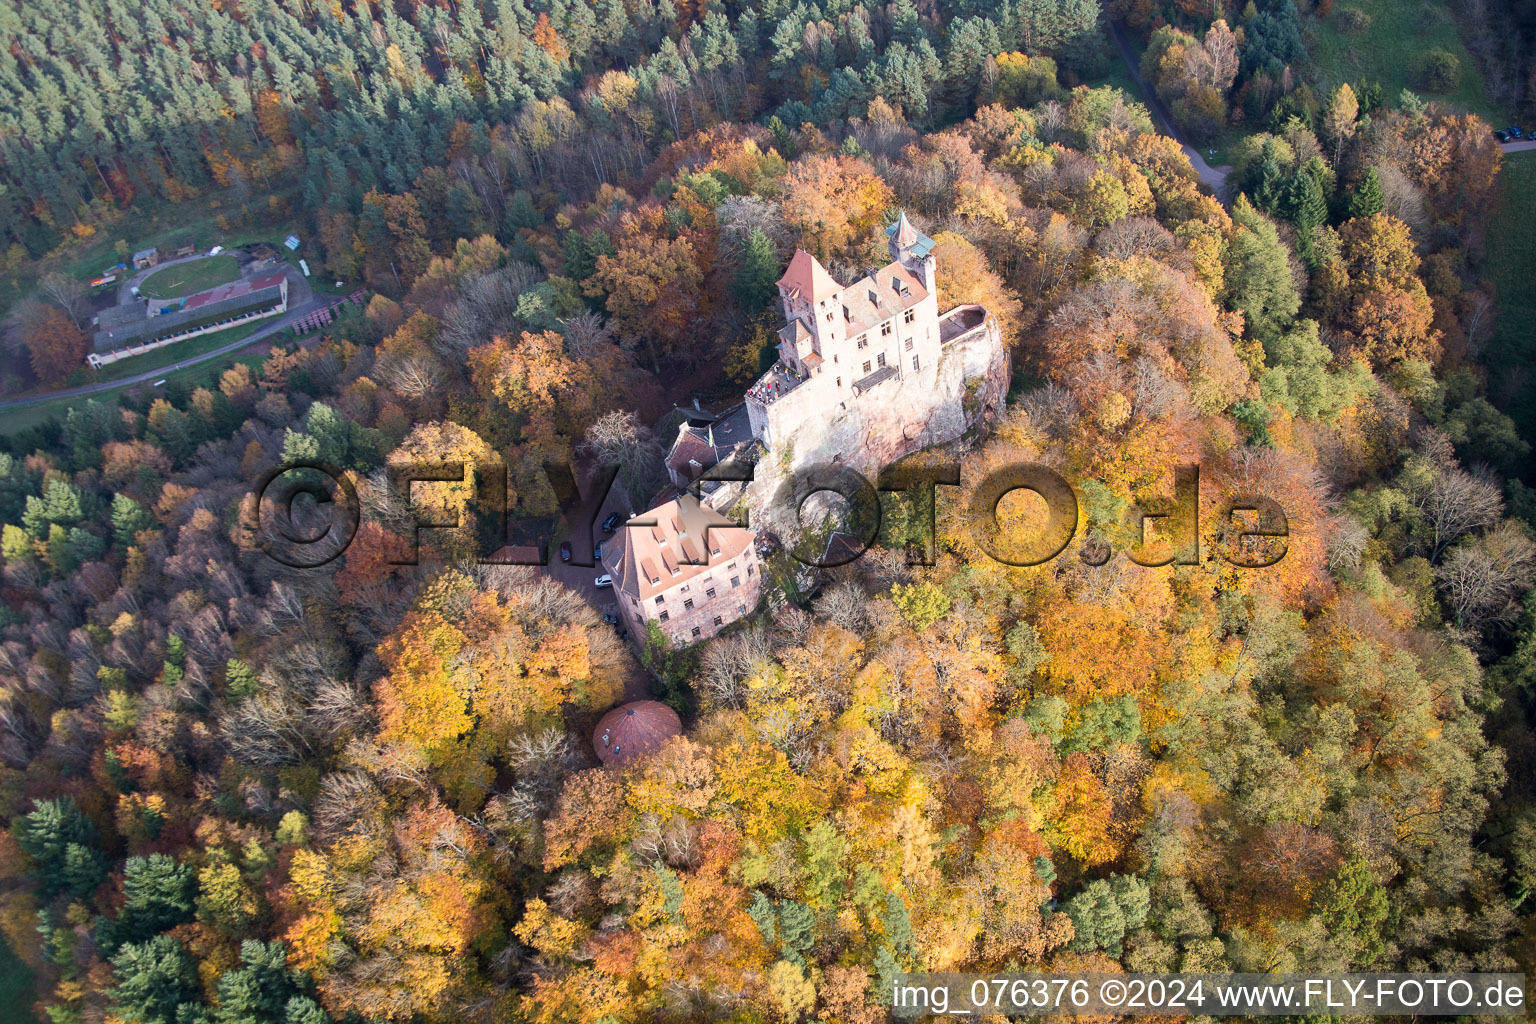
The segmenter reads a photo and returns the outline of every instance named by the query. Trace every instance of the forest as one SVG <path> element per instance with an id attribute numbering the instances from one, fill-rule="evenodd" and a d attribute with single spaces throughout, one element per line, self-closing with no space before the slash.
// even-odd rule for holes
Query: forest
<path id="1" fill-rule="evenodd" d="M 1314 79 L 1306 55 L 1318 4 L 1134 0 L 768 0 L 480 0 L 404 2 L 23 0 L 0 14 L 0 273 L 38 286 L 6 312 L 4 361 L 13 384 L 57 383 L 88 344 L 57 269 L 150 210 L 163 221 L 215 211 L 232 227 L 300 224 L 324 273 L 369 294 L 315 336 L 155 388 L 73 399 L 66 414 L 0 437 L 0 933 L 32 978 L 13 1019 L 62 1024 L 880 1022 L 900 971 L 1536 971 L 1536 505 L 1528 439 L 1490 395 L 1490 342 L 1500 312 L 1485 249 L 1507 158 L 1484 119 L 1423 91 Z M 637 509 L 661 492 L 673 405 L 732 402 L 772 363 L 781 317 L 775 284 L 798 247 L 845 281 L 880 263 L 899 211 L 934 240 L 941 308 L 979 302 L 997 318 L 1014 370 L 1002 419 L 952 447 L 967 480 L 1026 461 L 1072 480 L 1082 517 L 1066 558 L 1022 568 L 986 556 L 961 496 L 939 488 L 935 564 L 909 561 L 913 510 L 891 495 L 880 540 L 858 560 L 826 570 L 768 557 L 759 608 L 693 648 L 627 642 L 587 599 L 538 566 L 480 564 L 472 481 L 394 486 L 391 469 L 434 461 L 506 466 L 516 524 L 563 523 L 571 502 L 549 464 L 610 468 Z M 1292 536 L 1278 564 L 1248 571 L 1217 558 L 1151 569 L 1088 551 L 1130 546 L 1136 506 L 1161 500 L 1190 463 L 1210 491 L 1260 489 L 1286 509 Z M 362 523 L 342 558 L 317 570 L 280 565 L 253 543 L 253 487 L 274 465 L 314 460 L 346 469 L 359 491 Z M 681 714 L 685 729 L 650 756 L 606 766 L 593 754 L 593 725 L 638 683 Z M 1137 41 L 1140 77 L 1191 138 L 1226 141 L 1225 191 L 1217 196 L 1143 102 L 1117 83 L 1112 19 Z M 401 564 L 425 507 L 462 510 L 466 528 L 422 535 L 420 565 Z M 1220 517 L 1200 515 L 1203 549 L 1220 548 Z"/>

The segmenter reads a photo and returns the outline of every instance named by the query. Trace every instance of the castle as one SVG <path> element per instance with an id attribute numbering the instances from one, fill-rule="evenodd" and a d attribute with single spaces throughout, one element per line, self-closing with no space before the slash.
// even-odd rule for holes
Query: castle
<path id="1" fill-rule="evenodd" d="M 795 470 L 820 462 L 842 463 L 874 481 L 882 468 L 916 451 L 956 440 L 1001 412 L 1009 378 L 1009 358 L 994 317 L 981 305 L 963 304 L 940 315 L 934 242 L 902 216 L 887 231 L 892 263 L 848 286 L 840 285 L 813 255 L 797 249 L 778 286 L 787 324 L 779 332 L 778 361 L 748 390 L 743 403 L 715 417 L 699 408 L 684 412 L 665 465 L 677 497 L 629 521 L 601 557 L 618 595 L 619 614 L 637 641 L 652 622 L 678 646 L 709 638 L 756 606 L 760 590 L 756 531 L 771 530 L 788 537 L 801 533 L 796 511 L 775 501 L 780 484 Z M 749 485 L 705 484 L 703 504 L 686 490 L 710 468 L 759 446 L 763 446 Z M 752 528 L 746 530 L 721 514 L 740 499 L 751 510 Z"/>
<path id="2" fill-rule="evenodd" d="M 1009 379 L 1009 359 L 994 318 L 981 306 L 968 303 L 940 314 L 934 241 L 915 229 L 904 213 L 887 231 L 891 263 L 850 285 L 840 285 L 813 255 L 798 249 L 777 284 L 787 324 L 779 331 L 778 362 L 745 395 L 751 434 L 766 447 L 748 500 L 759 511 L 785 474 L 814 462 L 838 462 L 874 478 L 881 468 L 921 449 L 955 440 L 1001 412 Z"/>

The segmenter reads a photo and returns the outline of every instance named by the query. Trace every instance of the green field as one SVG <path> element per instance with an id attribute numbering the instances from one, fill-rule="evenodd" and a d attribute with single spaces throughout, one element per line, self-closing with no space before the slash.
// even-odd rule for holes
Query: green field
<path id="1" fill-rule="evenodd" d="M 227 253 L 168 266 L 151 274 L 139 285 L 140 292 L 147 297 L 157 299 L 181 298 L 238 279 L 239 267 L 234 257 Z"/>
<path id="2" fill-rule="evenodd" d="M 1532 331 L 1531 318 L 1536 306 L 1536 239 L 1521 215 L 1536 206 L 1536 151 L 1507 154 L 1500 175 L 1501 207 L 1489 220 L 1486 270 L 1495 287 L 1498 316 L 1488 350 L 1492 398 L 1514 418 L 1524 437 L 1536 436 L 1536 348 L 1536 335 Z"/>
<path id="3" fill-rule="evenodd" d="M 129 357 L 109 364 L 100 370 L 95 380 L 103 382 L 122 379 L 198 356 L 240 339 L 247 337 L 259 329 L 268 325 L 268 321 L 257 321 L 213 333 L 199 336 L 139 355 Z"/>
<path id="4" fill-rule="evenodd" d="M 1476 113 L 1496 123 L 1506 120 L 1485 98 L 1483 76 L 1460 37 L 1455 16 L 1449 4 L 1427 0 L 1338 0 L 1330 17 L 1310 22 L 1305 38 L 1310 60 L 1310 78 L 1321 97 L 1340 84 L 1378 83 L 1382 88 L 1384 101 L 1393 106 L 1402 90 L 1408 88 L 1427 100 L 1440 100 L 1460 110 Z M 1434 94 L 1422 87 L 1421 76 L 1426 53 L 1439 48 L 1453 54 L 1460 62 L 1460 78 L 1455 90 L 1447 94 Z M 1362 11 L 1371 19 L 1364 31 L 1341 32 L 1341 12 L 1349 7 Z"/>

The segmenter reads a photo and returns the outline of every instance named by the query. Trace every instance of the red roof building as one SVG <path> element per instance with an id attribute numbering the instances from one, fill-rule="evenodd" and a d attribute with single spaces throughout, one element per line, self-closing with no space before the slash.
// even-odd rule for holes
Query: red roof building
<path id="1" fill-rule="evenodd" d="M 661 748 L 668 739 L 681 734 L 682 728 L 680 718 L 671 707 L 656 701 L 639 701 L 616 707 L 603 716 L 594 731 L 593 744 L 595 752 L 604 763 L 622 764 L 635 757 L 653 753 Z"/>
<path id="2" fill-rule="evenodd" d="M 724 627 L 755 610 L 759 600 L 760 578 L 754 534 L 685 493 L 628 521 L 604 548 L 603 563 L 612 580 L 621 618 L 635 642 L 643 642 L 649 622 L 655 622 L 672 643 L 683 646 L 713 637 Z"/>

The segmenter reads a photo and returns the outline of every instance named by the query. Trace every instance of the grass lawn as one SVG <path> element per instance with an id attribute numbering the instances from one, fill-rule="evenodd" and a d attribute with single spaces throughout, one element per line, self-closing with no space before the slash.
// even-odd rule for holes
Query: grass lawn
<path id="1" fill-rule="evenodd" d="M 181 298 L 235 280 L 239 277 L 238 263 L 232 255 L 220 254 L 170 266 L 152 273 L 139 285 L 141 293 L 150 298 L 160 299 Z"/>
<path id="2" fill-rule="evenodd" d="M 34 998 L 31 972 L 26 966 L 12 951 L 4 940 L 0 940 L 0 1017 L 18 1024 L 31 1024 L 35 1020 L 30 1008 Z"/>
<path id="3" fill-rule="evenodd" d="M 1329 18 L 1309 21 L 1305 38 L 1310 58 L 1309 77 L 1322 98 L 1344 81 L 1356 87 L 1363 82 L 1381 84 L 1384 102 L 1394 106 L 1402 89 L 1410 89 L 1426 100 L 1441 100 L 1459 110 L 1476 113 L 1497 124 L 1506 121 L 1485 97 L 1483 76 L 1459 36 L 1457 21 L 1449 4 L 1430 0 L 1338 0 Z M 1423 89 L 1420 77 L 1426 53 L 1439 48 L 1453 54 L 1460 61 L 1460 76 L 1456 90 L 1440 96 Z M 1356 32 L 1340 32 L 1340 10 L 1355 8 L 1370 16 L 1369 28 Z"/>
<path id="4" fill-rule="evenodd" d="M 0 276 L 0 314 L 31 291 L 37 278 L 55 269 L 87 282 L 107 267 L 127 260 L 124 254 L 154 245 L 166 253 L 188 244 L 203 252 L 217 243 L 229 249 L 260 241 L 279 246 L 284 236 L 301 228 L 297 214 L 269 215 L 265 193 L 249 203 L 250 216 L 242 215 L 239 207 L 216 195 L 177 204 L 140 192 L 129 209 L 85 239 L 73 240 L 41 259 L 29 262 L 13 273 Z M 290 207 L 298 203 L 299 191 L 295 179 L 274 179 L 275 196 Z M 230 227 L 220 226 L 221 217 Z"/>
<path id="5" fill-rule="evenodd" d="M 1495 286 L 1498 315 L 1487 356 L 1493 400 L 1513 418 L 1525 438 L 1536 437 L 1536 378 L 1531 367 L 1536 366 L 1536 333 L 1532 332 L 1531 319 L 1536 306 L 1536 236 L 1531 233 L 1522 214 L 1536 206 L 1536 151 L 1506 154 L 1500 176 L 1501 209 L 1489 218 L 1486 273 Z"/>
<path id="6" fill-rule="evenodd" d="M 128 377 L 151 370 L 158 366 L 167 366 L 202 354 L 249 336 L 260 328 L 268 325 L 268 321 L 256 321 L 225 330 L 192 338 L 157 350 L 119 360 L 104 367 L 96 378 L 97 381 L 110 381 Z"/>

